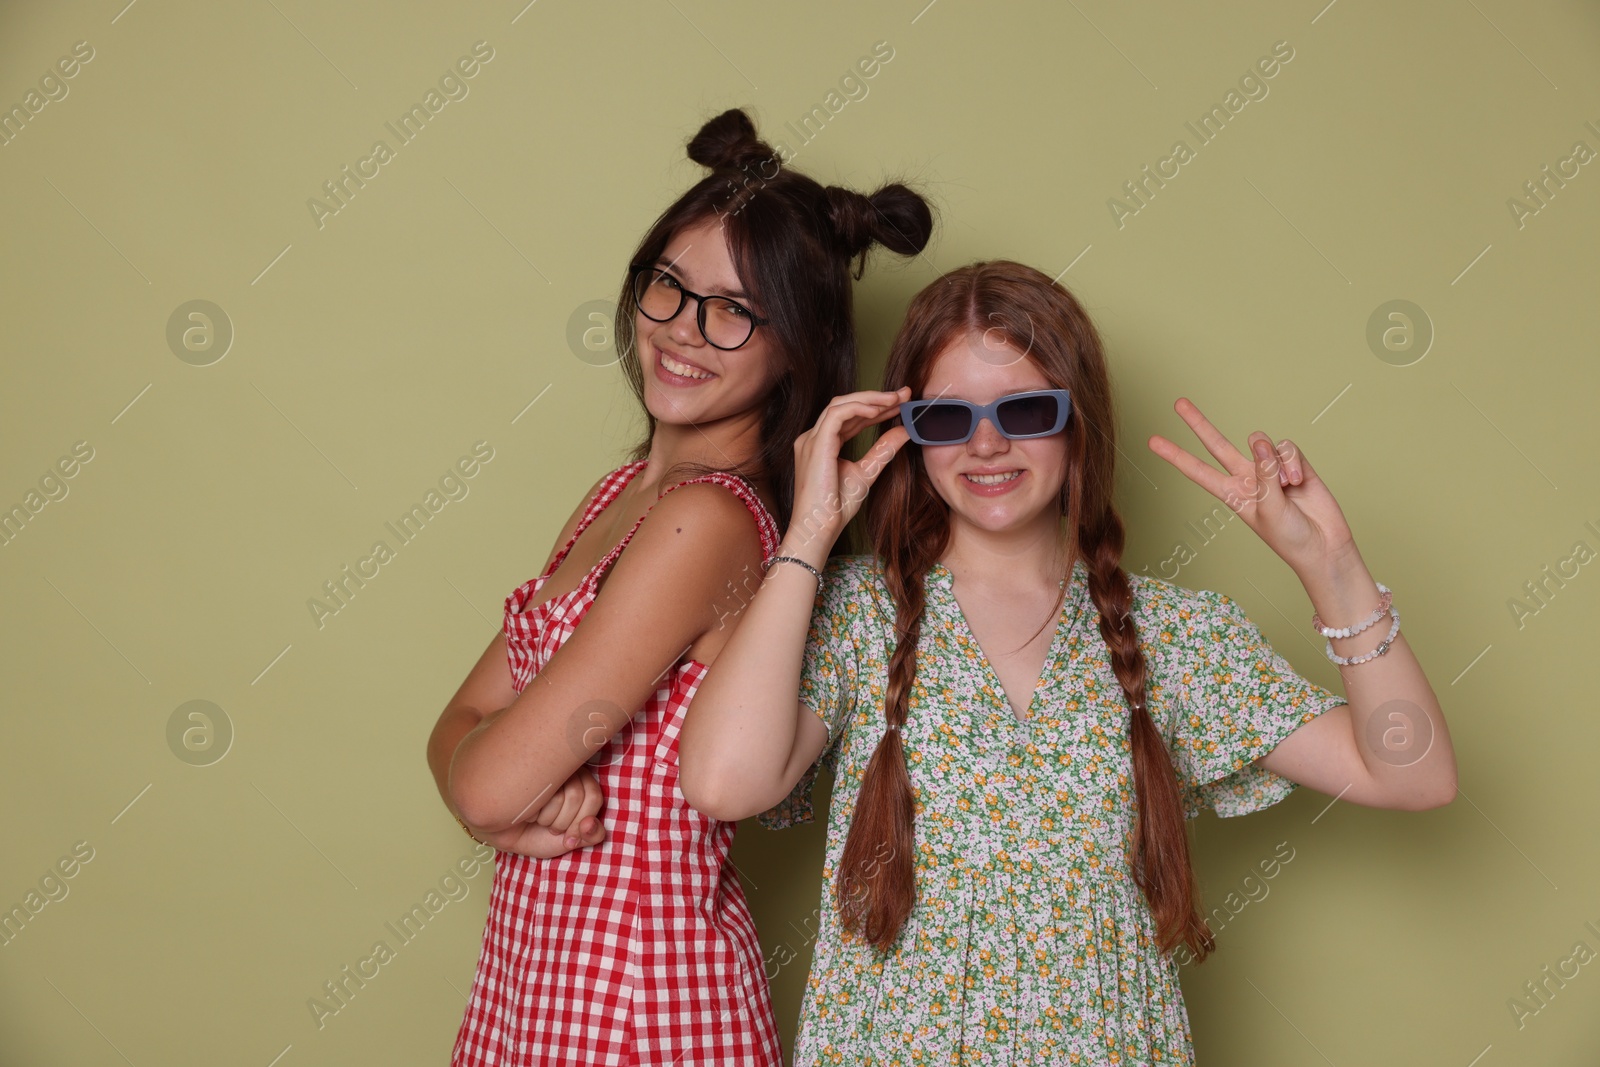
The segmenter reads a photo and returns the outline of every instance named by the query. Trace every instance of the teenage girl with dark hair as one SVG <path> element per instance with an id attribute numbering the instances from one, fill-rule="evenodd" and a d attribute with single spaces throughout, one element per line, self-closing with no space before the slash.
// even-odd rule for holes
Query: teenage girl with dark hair
<path id="1" fill-rule="evenodd" d="M 724 820 L 744 817 L 784 800 L 790 822 L 810 819 L 805 793 L 820 756 L 836 773 L 824 869 L 823 906 L 794 1063 L 1191 1064 L 1194 1055 L 1173 949 L 1203 957 L 1215 946 L 1196 899 L 1185 824 L 1204 804 L 1223 816 L 1243 815 L 1282 800 L 1299 783 L 1359 805 L 1417 811 L 1445 804 L 1455 795 L 1454 755 L 1436 697 L 1399 630 L 1387 589 L 1374 583 L 1334 497 L 1298 448 L 1255 431 L 1245 457 L 1186 399 L 1175 406 L 1223 471 L 1156 435 L 1149 448 L 1231 507 L 1301 578 L 1349 694 L 1345 699 L 1299 676 L 1230 597 L 1122 570 L 1123 525 L 1112 503 L 1115 421 L 1105 359 L 1095 327 L 1070 292 L 1028 266 L 1002 261 L 968 265 L 935 281 L 914 298 L 888 358 L 884 390 L 839 396 L 797 443 L 795 517 L 767 577 L 701 688 L 681 740 L 682 787 L 694 806 Z M 874 555 L 828 558 L 830 546 L 874 482 L 865 517 Z M 839 459 L 845 441 L 899 413 L 857 463 Z"/>
<path id="2" fill-rule="evenodd" d="M 877 243 L 905 256 L 921 251 L 931 232 L 931 214 L 923 199 L 899 183 L 868 196 L 816 182 L 783 166 L 740 110 L 710 120 L 689 143 L 688 156 L 712 171 L 665 211 L 640 241 L 621 289 L 615 331 L 629 381 L 646 412 L 647 432 L 627 463 L 601 477 L 566 523 L 542 572 L 507 597 L 504 625 L 440 716 L 427 755 L 441 795 L 469 833 L 500 850 L 478 968 L 452 1064 L 778 1065 L 780 1053 L 757 935 L 728 853 L 736 826 L 690 809 L 677 786 L 676 737 L 697 685 L 730 636 L 728 591 L 754 585 L 779 540 L 793 492 L 793 441 L 834 395 L 853 389 L 856 363 L 850 266 Z"/>

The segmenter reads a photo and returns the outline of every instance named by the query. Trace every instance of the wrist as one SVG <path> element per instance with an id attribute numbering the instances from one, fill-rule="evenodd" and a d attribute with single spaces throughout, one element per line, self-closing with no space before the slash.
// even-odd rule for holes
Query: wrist
<path id="1" fill-rule="evenodd" d="M 1369 583 L 1375 588 L 1375 583 L 1354 541 L 1325 555 L 1313 565 L 1295 568 L 1297 574 L 1308 593 L 1314 597 L 1320 593 L 1326 594 L 1341 588 L 1351 588 L 1360 589 L 1364 583 Z"/>
<path id="2" fill-rule="evenodd" d="M 836 538 L 820 532 L 816 534 L 803 534 L 796 536 L 785 535 L 774 555 L 794 557 L 804 561 L 820 571 L 828 561 L 829 553 Z"/>
<path id="3" fill-rule="evenodd" d="M 813 565 L 809 562 L 790 554 L 780 552 L 764 561 L 763 568 L 769 575 L 774 568 L 798 570 L 806 572 L 810 577 L 810 581 L 815 583 L 815 588 L 820 589 L 824 579 L 821 568 Z"/>
<path id="4" fill-rule="evenodd" d="M 1302 581 L 1315 612 L 1324 626 L 1339 628 L 1359 623 L 1380 606 L 1381 592 L 1374 577 L 1357 554 L 1314 574 L 1302 576 Z"/>
<path id="5" fill-rule="evenodd" d="M 797 486 L 791 518 L 783 537 L 780 553 L 797 556 L 815 564 L 826 559 L 832 547 L 841 535 L 848 520 L 846 513 L 846 501 L 837 490 L 822 496 L 809 487 Z"/>

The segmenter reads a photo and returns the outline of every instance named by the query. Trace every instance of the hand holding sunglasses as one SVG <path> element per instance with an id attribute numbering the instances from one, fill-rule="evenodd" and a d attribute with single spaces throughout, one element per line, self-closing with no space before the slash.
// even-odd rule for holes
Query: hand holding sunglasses
<path id="1" fill-rule="evenodd" d="M 1067 389 L 1042 389 L 1008 394 L 984 405 L 953 398 L 936 398 L 906 401 L 900 405 L 901 420 L 911 440 L 920 445 L 964 444 L 974 435 L 981 420 L 986 418 L 1002 436 L 1015 440 L 1048 436 L 1059 432 L 1065 427 L 1070 413 L 1070 397 Z"/>
<path id="2" fill-rule="evenodd" d="M 827 560 L 828 552 L 843 528 L 858 511 L 872 485 L 907 438 L 899 425 L 894 423 L 871 444 L 858 462 L 842 458 L 843 445 L 869 426 L 895 418 L 911 392 L 907 386 L 894 391 L 860 391 L 835 397 L 820 415 L 815 425 L 796 438 L 793 513 L 779 552 L 820 568 Z"/>

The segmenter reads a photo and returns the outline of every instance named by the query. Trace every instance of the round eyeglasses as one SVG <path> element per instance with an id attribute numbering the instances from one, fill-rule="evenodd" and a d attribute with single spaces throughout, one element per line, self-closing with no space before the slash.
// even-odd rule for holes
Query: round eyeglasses
<path id="1" fill-rule="evenodd" d="M 971 439 L 982 419 L 987 418 L 1001 435 L 1010 439 L 1024 439 L 1048 436 L 1059 432 L 1065 427 L 1070 411 L 1070 392 L 1063 388 L 1019 392 L 1002 396 L 989 404 L 980 405 L 956 398 L 937 398 L 907 401 L 900 404 L 900 416 L 910 439 L 920 445 L 961 444 Z"/>
<path id="2" fill-rule="evenodd" d="M 687 290 L 677 278 L 664 269 L 651 265 L 637 265 L 632 268 L 632 289 L 637 307 L 649 319 L 659 322 L 671 321 L 680 313 L 686 301 L 693 298 L 697 303 L 696 322 L 707 343 L 721 350 L 737 349 L 747 342 L 757 326 L 766 325 L 771 321 L 758 316 L 745 305 L 728 297 L 698 294 Z"/>

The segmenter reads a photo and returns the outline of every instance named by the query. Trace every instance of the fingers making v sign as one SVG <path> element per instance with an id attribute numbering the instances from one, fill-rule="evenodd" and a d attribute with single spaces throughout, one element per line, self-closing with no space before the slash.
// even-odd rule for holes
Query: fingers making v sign
<path id="1" fill-rule="evenodd" d="M 1301 449 L 1288 437 L 1276 442 L 1262 430 L 1253 431 L 1247 438 L 1250 455 L 1243 454 L 1189 399 L 1180 397 L 1174 407 L 1223 470 L 1219 470 L 1161 435 L 1152 435 L 1148 443 L 1151 450 L 1229 507 L 1300 576 L 1327 569 L 1329 562 L 1353 551 L 1353 535 L 1338 504 Z"/>

